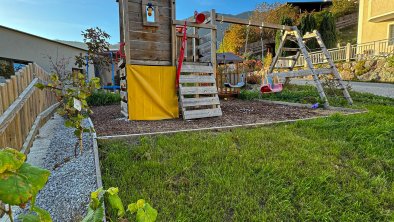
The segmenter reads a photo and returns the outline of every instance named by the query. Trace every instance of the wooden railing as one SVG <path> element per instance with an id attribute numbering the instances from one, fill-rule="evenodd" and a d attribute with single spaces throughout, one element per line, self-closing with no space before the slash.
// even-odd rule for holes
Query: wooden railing
<path id="1" fill-rule="evenodd" d="M 366 43 L 361 44 L 357 44 L 351 45 L 349 42 L 346 46 L 342 46 L 338 48 L 333 48 L 328 50 L 334 62 L 341 62 L 345 61 L 348 62 L 354 60 L 359 60 L 371 57 L 387 56 L 388 55 L 394 54 L 394 39 L 388 39 Z M 315 64 L 321 64 L 328 63 L 324 56 L 322 52 L 312 52 L 309 54 L 314 65 Z M 305 64 L 304 56 L 300 56 L 296 63 L 296 67 L 304 66 Z M 285 67 L 289 66 L 290 61 L 280 61 L 279 66 L 276 67 Z"/>
<path id="2" fill-rule="evenodd" d="M 35 87 L 36 82 L 48 82 L 51 76 L 42 69 L 42 68 L 35 64 L 29 64 L 19 71 L 4 83 L 0 83 L 0 148 L 10 147 L 27 152 L 40 125 L 42 125 L 48 114 L 52 112 L 56 107 L 56 98 L 54 94 L 46 90 L 40 90 Z"/>

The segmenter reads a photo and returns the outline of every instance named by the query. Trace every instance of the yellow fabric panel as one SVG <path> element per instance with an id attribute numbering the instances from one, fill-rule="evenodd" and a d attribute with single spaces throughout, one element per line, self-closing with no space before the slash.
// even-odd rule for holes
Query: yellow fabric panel
<path id="1" fill-rule="evenodd" d="M 177 96 L 175 83 L 176 75 L 176 68 L 171 66 L 149 66 L 127 65 L 127 80 L 128 100 L 129 120 L 157 120 L 177 118 L 179 117 L 178 99 Z"/>

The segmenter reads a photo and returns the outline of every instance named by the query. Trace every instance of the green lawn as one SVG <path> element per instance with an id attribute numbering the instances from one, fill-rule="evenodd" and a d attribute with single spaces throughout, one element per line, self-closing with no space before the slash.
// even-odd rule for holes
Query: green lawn
<path id="1" fill-rule="evenodd" d="M 306 220 L 319 221 L 394 221 L 394 100 L 363 94 L 356 94 L 370 101 L 368 105 L 358 104 L 369 109 L 369 113 L 347 116 L 337 114 L 328 118 L 252 129 L 238 129 L 226 132 L 214 132 L 182 133 L 170 136 L 144 137 L 135 142 L 113 141 L 100 141 L 100 152 L 104 187 L 119 186 L 121 198 L 126 202 L 132 202 L 143 197 L 159 211 L 158 221 L 302 221 Z M 304 87 L 297 87 L 298 91 L 310 90 Z M 111 217 L 115 219 L 112 210 L 107 208 Z M 378 105 L 381 101 L 388 105 Z M 290 99 L 279 98 L 283 100 L 294 101 Z"/>

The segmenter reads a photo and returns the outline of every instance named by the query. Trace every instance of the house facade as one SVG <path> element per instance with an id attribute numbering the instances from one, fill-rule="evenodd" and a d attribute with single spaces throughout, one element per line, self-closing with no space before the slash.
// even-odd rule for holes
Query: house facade
<path id="1" fill-rule="evenodd" d="M 359 44 L 376 41 L 389 39 L 389 44 L 392 45 L 394 44 L 394 0 L 360 0 L 359 9 L 358 35 L 357 40 Z"/>
<path id="2" fill-rule="evenodd" d="M 49 72 L 54 72 L 52 62 L 63 60 L 65 61 L 65 71 L 70 72 L 79 70 L 75 63 L 75 56 L 81 54 L 87 54 L 87 49 L 82 48 L 67 44 L 57 41 L 48 39 L 28 33 L 17 30 L 4 26 L 0 26 L 0 60 L 4 59 L 4 60 L 19 64 L 36 63 L 46 71 Z M 89 64 L 89 67 L 83 67 L 82 72 L 88 73 L 88 77 L 90 78 L 94 76 L 94 66 Z M 49 57 L 53 58 L 51 63 Z"/>

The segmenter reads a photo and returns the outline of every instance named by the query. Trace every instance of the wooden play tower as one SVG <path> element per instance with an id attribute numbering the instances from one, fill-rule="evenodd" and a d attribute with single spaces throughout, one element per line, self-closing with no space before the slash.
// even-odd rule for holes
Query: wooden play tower
<path id="1" fill-rule="evenodd" d="M 216 74 L 217 70 L 217 22 L 280 30 L 284 33 L 278 52 L 269 71 L 269 76 L 292 77 L 312 75 L 315 81 L 317 89 L 322 100 L 328 105 L 328 101 L 317 75 L 326 74 L 334 74 L 335 80 L 338 80 L 345 97 L 351 105 L 352 101 L 332 60 L 318 32 L 302 36 L 296 26 L 289 26 L 265 23 L 231 17 L 219 14 L 212 10 L 204 16 L 206 19 L 198 22 L 196 17 L 181 21 L 176 19 L 175 0 L 118 0 L 119 5 L 121 40 L 125 45 L 123 49 L 124 57 L 119 63 L 121 82 L 122 106 L 122 113 L 131 120 L 154 120 L 174 118 L 178 118 L 180 109 L 183 119 L 191 119 L 222 116 L 218 94 Z M 310 38 L 316 38 L 330 65 L 330 69 L 315 69 L 309 57 L 309 53 L 305 45 L 305 41 Z M 308 65 L 308 70 L 293 71 L 295 62 L 299 55 L 303 55 Z M 290 66 L 288 71 L 278 73 L 276 65 L 279 60 L 290 60 L 294 61 L 293 67 Z M 284 47 L 284 42 L 290 40 L 297 43 L 298 49 L 289 49 Z M 289 50 L 296 52 L 294 58 L 288 58 L 282 57 L 282 52 Z M 182 32 L 186 26 L 187 32 Z"/>

